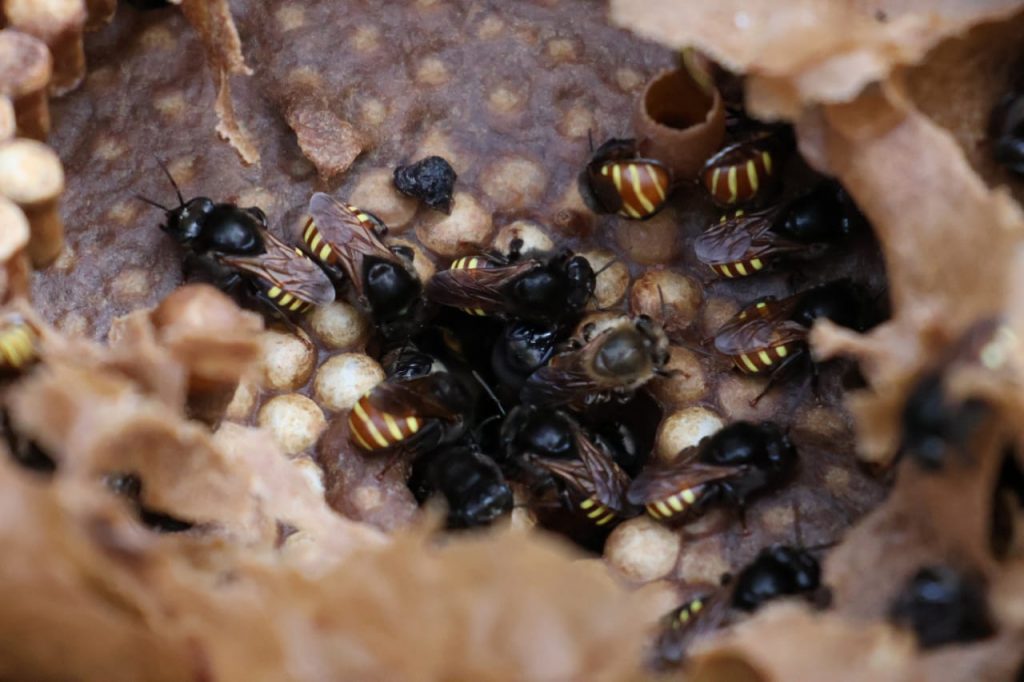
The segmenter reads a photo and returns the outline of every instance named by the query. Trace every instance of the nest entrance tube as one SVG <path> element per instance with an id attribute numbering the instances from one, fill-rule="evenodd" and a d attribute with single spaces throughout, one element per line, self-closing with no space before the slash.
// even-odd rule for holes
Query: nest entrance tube
<path id="1" fill-rule="evenodd" d="M 663 71 L 650 80 L 637 104 L 634 116 L 634 128 L 643 154 L 661 161 L 670 167 L 676 179 L 696 177 L 706 160 L 721 147 L 725 132 L 725 112 L 722 97 L 716 89 L 706 90 L 684 69 Z"/>

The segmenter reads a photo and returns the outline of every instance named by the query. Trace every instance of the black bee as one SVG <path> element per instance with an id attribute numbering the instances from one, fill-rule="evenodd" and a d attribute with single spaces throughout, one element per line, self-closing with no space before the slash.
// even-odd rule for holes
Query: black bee
<path id="1" fill-rule="evenodd" d="M 635 391 L 656 375 L 663 373 L 668 360 L 668 339 L 663 329 L 647 316 L 642 315 L 632 318 L 624 316 L 599 324 L 589 323 L 583 326 L 580 337 L 570 340 L 568 349 L 552 357 L 548 364 L 539 368 L 529 376 L 520 394 L 524 403 L 542 406 L 570 405 L 581 408 L 615 398 L 625 400 Z"/>
<path id="2" fill-rule="evenodd" d="M 487 525 L 510 512 L 513 505 L 513 494 L 501 470 L 493 460 L 470 445 L 455 445 L 434 452 L 420 459 L 415 466 L 410 486 L 421 501 L 434 494 L 442 496 L 447 504 L 447 524 L 449 528 L 467 528 Z"/>
<path id="3" fill-rule="evenodd" d="M 321 269 L 298 249 L 288 246 L 269 231 L 265 214 L 258 208 L 241 208 L 234 204 L 217 203 L 206 197 L 197 197 L 185 202 L 178 187 L 165 167 L 161 166 L 173 185 L 179 201 L 179 207 L 170 209 L 144 197 L 138 198 L 166 212 L 166 222 L 160 227 L 187 251 L 186 270 L 198 269 L 227 293 L 240 293 L 263 304 L 277 316 L 306 312 L 319 305 L 324 305 L 334 300 L 333 286 Z"/>
<path id="4" fill-rule="evenodd" d="M 979 576 L 957 570 L 948 566 L 938 565 L 922 567 L 908 582 L 890 605 L 889 619 L 896 624 L 912 630 L 916 635 L 919 646 L 923 649 L 930 649 L 950 644 L 972 642 L 988 638 L 995 633 L 988 607 L 984 581 Z"/>
<path id="5" fill-rule="evenodd" d="M 140 522 L 149 529 L 162 533 L 175 533 L 188 531 L 194 528 L 195 524 L 145 507 L 141 501 L 143 487 L 140 478 L 134 474 L 119 474 L 107 475 L 105 482 L 109 490 L 125 500 L 138 515 Z"/>
<path id="6" fill-rule="evenodd" d="M 947 453 L 956 452 L 963 456 L 969 455 L 971 438 L 992 414 L 992 407 L 984 400 L 978 397 L 964 396 L 958 399 L 950 395 L 946 387 L 946 377 L 955 373 L 957 368 L 968 366 L 983 367 L 991 371 L 999 371 L 1010 357 L 1016 356 L 1018 343 L 1015 335 L 998 319 L 988 319 L 975 324 L 954 343 L 932 369 L 927 370 L 915 381 L 908 394 L 901 416 L 901 443 L 899 452 L 908 455 L 922 468 L 933 471 L 941 469 L 948 459 Z"/>
<path id="7" fill-rule="evenodd" d="M 642 158 L 635 139 L 610 139 L 600 146 L 592 155 L 579 179 L 580 193 L 590 208 L 597 213 L 616 213 L 622 217 L 640 220 L 645 220 L 657 214 L 665 205 L 672 189 L 672 175 L 670 169 L 659 161 L 649 158 Z"/>
<path id="8" fill-rule="evenodd" d="M 513 240 L 508 258 L 498 255 L 462 257 L 453 262 L 449 269 L 435 274 L 426 287 L 426 296 L 432 303 L 459 308 L 472 316 L 502 316 L 537 322 L 555 322 L 579 315 L 593 294 L 596 278 L 588 260 L 565 250 L 552 254 L 521 254 L 521 240 Z"/>
<path id="9" fill-rule="evenodd" d="M 742 139 L 725 147 L 707 160 L 700 174 L 701 181 L 715 202 L 724 207 L 760 201 L 774 193 L 778 187 L 783 163 L 794 148 L 795 144 L 792 128 L 788 126 L 758 126 L 756 130 L 746 133 Z"/>
<path id="10" fill-rule="evenodd" d="M 749 276 L 772 266 L 777 260 L 796 257 L 813 258 L 824 252 L 829 246 L 846 237 L 850 232 L 856 214 L 842 188 L 833 183 L 824 183 L 813 191 L 783 206 L 750 213 L 739 211 L 731 218 L 726 218 L 697 237 L 694 242 L 694 251 L 698 260 L 711 268 L 717 275 L 727 278 L 739 278 Z"/>
<path id="11" fill-rule="evenodd" d="M 672 463 L 648 465 L 633 482 L 628 492 L 628 499 L 631 504 L 645 507 L 650 516 L 658 520 L 673 523 L 684 523 L 702 515 L 712 506 L 726 504 L 737 507 L 742 517 L 749 498 L 783 484 L 795 471 L 798 459 L 797 451 L 788 438 L 776 425 L 767 422 L 759 424 L 740 421 L 727 426 L 697 445 L 681 452 Z"/>
<path id="12" fill-rule="evenodd" d="M 609 527 L 631 511 L 626 501 L 626 492 L 631 481 L 615 461 L 611 453 L 596 443 L 577 423 L 569 421 L 572 455 L 567 457 L 551 457 L 532 451 L 524 452 L 523 457 L 528 466 L 547 473 L 552 477 L 565 510 L 587 520 L 598 528 Z"/>
<path id="13" fill-rule="evenodd" d="M 747 374 L 770 374 L 773 380 L 799 361 L 807 359 L 807 337 L 816 319 L 826 318 L 839 325 L 862 331 L 868 326 L 866 296 L 861 289 L 847 280 L 839 280 L 781 299 L 768 297 L 746 307 L 719 329 L 713 340 L 715 350 L 733 362 L 738 369 Z M 751 402 L 756 405 L 760 395 Z"/>
<path id="14" fill-rule="evenodd" d="M 723 586 L 716 590 L 704 590 L 665 616 L 654 649 L 654 663 L 657 668 L 675 667 L 684 661 L 687 650 L 694 641 L 726 624 L 736 617 L 736 611 L 751 613 L 770 601 L 792 596 L 805 596 L 818 606 L 827 601 L 829 591 L 820 584 L 821 573 L 819 562 L 810 552 L 804 549 L 785 545 L 775 545 L 765 549 L 734 578 L 723 576 Z"/>
<path id="15" fill-rule="evenodd" d="M 441 445 L 454 442 L 464 433 L 473 408 L 474 398 L 472 391 L 453 374 L 445 371 L 405 380 L 390 377 L 360 397 L 349 414 L 348 421 L 351 442 L 366 453 L 391 453 L 394 458 L 407 454 L 414 458 Z"/>
<path id="16" fill-rule="evenodd" d="M 302 229 L 302 240 L 311 254 L 336 280 L 345 276 L 352 285 L 359 303 L 371 315 L 384 339 L 406 338 L 420 327 L 422 314 L 422 284 L 412 265 L 413 253 L 407 246 L 388 247 L 380 240 L 386 232 L 383 222 L 374 215 L 338 201 L 325 193 L 315 193 L 309 202 L 309 216 Z"/>
<path id="17" fill-rule="evenodd" d="M 1015 174 L 1024 175 L 1024 82 L 1021 82 L 1003 98 L 993 110 L 990 121 L 990 132 L 994 145 L 994 156 L 996 161 Z"/>
<path id="18" fill-rule="evenodd" d="M 500 391 L 517 396 L 527 378 L 535 371 L 547 363 L 554 353 L 559 342 L 558 330 L 554 327 L 544 324 L 519 321 L 514 321 L 506 324 L 492 349 L 490 365 L 497 380 L 496 388 Z"/>

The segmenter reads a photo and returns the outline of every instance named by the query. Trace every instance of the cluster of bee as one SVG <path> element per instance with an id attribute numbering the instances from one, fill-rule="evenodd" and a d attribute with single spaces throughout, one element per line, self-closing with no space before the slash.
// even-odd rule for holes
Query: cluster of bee
<path id="1" fill-rule="evenodd" d="M 457 258 L 425 284 L 418 278 L 410 248 L 386 245 L 387 227 L 376 215 L 321 193 L 314 194 L 294 246 L 273 235 L 263 211 L 198 197 L 186 201 L 168 173 L 179 204 L 170 208 L 145 199 L 166 213 L 162 229 L 185 250 L 185 268 L 262 309 L 269 316 L 293 326 L 296 316 L 346 294 L 372 319 L 386 379 L 358 399 L 346 419 L 349 446 L 400 468 L 418 500 L 443 499 L 450 529 L 486 525 L 510 513 L 517 498 L 525 501 L 541 524 L 597 551 L 618 522 L 645 513 L 659 523 L 681 527 L 717 507 L 737 510 L 741 519 L 750 500 L 787 484 L 798 467 L 798 454 L 785 429 L 774 423 L 734 422 L 667 462 L 648 461 L 661 411 L 641 389 L 650 379 L 667 373 L 669 339 L 657 322 L 641 314 L 584 318 L 598 276 L 585 258 L 566 249 L 531 251 L 515 240 L 507 253 L 482 252 Z M 714 203 L 730 211 L 695 240 L 694 255 L 717 277 L 730 280 L 773 270 L 788 262 L 817 257 L 845 239 L 859 216 L 840 186 L 826 181 L 794 198 L 779 202 L 782 168 L 795 147 L 791 128 L 756 124 L 737 111 L 730 117 L 731 142 L 709 159 L 698 178 Z M 857 285 L 843 279 L 782 298 L 763 298 L 743 308 L 709 340 L 715 352 L 743 373 L 776 377 L 808 359 L 807 334 L 819 317 L 860 330 L 866 326 L 866 295 Z M 717 589 L 689 601 L 670 613 L 655 648 L 660 665 L 678 664 L 691 640 L 777 597 L 800 595 L 823 603 L 817 559 L 803 547 L 773 546 Z M 644 155 L 637 140 L 610 139 L 595 150 L 580 176 L 581 193 L 592 210 L 638 221 L 650 218 L 666 207 L 678 180 L 664 163 Z M 450 211 L 455 173 L 443 159 L 435 157 L 396 170 L 396 188 L 443 212 Z"/>
<path id="2" fill-rule="evenodd" d="M 313 196 L 295 248 L 270 234 L 263 212 L 199 197 L 186 202 L 178 191 L 178 207 L 167 208 L 164 230 L 186 249 L 186 266 L 286 320 L 347 290 L 374 322 L 386 379 L 358 399 L 347 419 L 349 446 L 401 468 L 417 499 L 443 498 L 449 528 L 480 527 L 510 513 L 516 499 L 523 499 L 544 526 L 563 532 L 584 546 L 599 549 L 614 525 L 640 513 L 673 527 L 688 524 L 716 506 L 739 511 L 740 520 L 750 500 L 785 485 L 796 473 L 799 457 L 786 429 L 772 422 L 734 422 L 666 462 L 647 461 L 660 411 L 641 389 L 654 377 L 667 374 L 669 338 L 657 322 L 640 314 L 583 318 L 598 276 L 586 259 L 567 250 L 529 251 L 515 240 L 507 253 L 483 252 L 457 258 L 425 284 L 417 276 L 410 249 L 385 245 L 386 226 L 373 214 L 320 193 Z M 708 160 L 698 179 L 714 203 L 730 212 L 694 240 L 694 255 L 719 279 L 747 278 L 823 254 L 846 240 L 863 219 L 839 184 L 823 180 L 809 191 L 780 202 L 782 169 L 795 144 L 789 127 L 757 125 L 735 110 L 728 123 L 733 140 Z M 863 287 L 841 279 L 781 297 L 763 297 L 742 308 L 706 341 L 741 373 L 769 377 L 768 386 L 800 363 L 810 364 L 807 337 L 816 320 L 823 319 L 864 331 L 875 317 Z M 702 591 L 666 615 L 652 649 L 658 667 L 679 665 L 692 641 L 778 598 L 797 597 L 823 609 L 830 601 L 813 548 L 774 544 L 715 589 Z M 983 637 L 991 633 L 978 580 L 945 567 L 924 567 L 892 601 L 890 620 L 914 631 L 924 647 Z M 638 141 L 613 138 L 596 149 L 580 176 L 584 197 L 592 210 L 638 221 L 650 218 L 666 206 L 676 182 L 667 166 L 642 154 Z M 969 404 L 951 416 L 936 403 L 938 390 L 926 376 L 907 402 L 904 424 L 907 446 L 925 467 L 984 415 L 984 408 Z M 454 172 L 434 159 L 428 184 L 413 176 L 416 164 L 395 173 L 411 195 L 429 191 L 438 210 L 449 210 Z"/>

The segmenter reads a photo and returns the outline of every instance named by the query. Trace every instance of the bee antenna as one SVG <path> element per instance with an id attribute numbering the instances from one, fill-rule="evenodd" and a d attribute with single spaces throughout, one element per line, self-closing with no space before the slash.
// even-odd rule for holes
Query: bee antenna
<path id="1" fill-rule="evenodd" d="M 619 262 L 619 258 L 613 258 L 596 271 L 594 274 L 595 279 L 602 273 L 609 268 Z"/>
<path id="2" fill-rule="evenodd" d="M 592 131 L 589 127 L 588 130 L 588 140 L 589 150 L 591 154 L 594 152 L 594 147 L 593 142 Z"/>
<path id="3" fill-rule="evenodd" d="M 661 315 L 663 320 L 667 320 L 667 307 L 665 299 L 661 285 L 656 286 L 659 294 L 660 308 Z"/>
<path id="4" fill-rule="evenodd" d="M 162 205 L 153 200 L 139 194 L 135 194 L 135 198 L 157 208 L 161 209 L 165 212 L 169 212 L 172 210 Z"/>
<path id="5" fill-rule="evenodd" d="M 800 511 L 795 499 L 792 503 L 792 507 L 794 512 L 794 530 L 797 547 L 804 548 L 804 542 L 800 517 Z"/>
<path id="6" fill-rule="evenodd" d="M 503 415 L 498 415 L 496 414 L 486 418 L 479 422 L 473 432 L 474 440 L 479 448 L 480 435 L 479 435 L 486 426 L 496 420 L 501 419 Z"/>
<path id="7" fill-rule="evenodd" d="M 166 176 L 169 180 L 176 193 L 180 206 L 184 206 L 185 203 L 179 187 L 173 177 L 164 161 L 158 157 L 154 155 L 154 157 Z"/>
<path id="8" fill-rule="evenodd" d="M 501 416 L 506 416 L 506 411 L 498 397 L 482 378 L 476 370 L 472 370 L 472 374 L 474 378 L 496 405 Z"/>

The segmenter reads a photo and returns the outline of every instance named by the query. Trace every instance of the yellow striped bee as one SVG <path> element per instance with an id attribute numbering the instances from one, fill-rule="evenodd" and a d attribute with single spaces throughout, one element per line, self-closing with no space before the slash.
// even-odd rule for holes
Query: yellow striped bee
<path id="1" fill-rule="evenodd" d="M 861 331 L 865 328 L 865 297 L 862 291 L 848 280 L 839 280 L 781 299 L 765 298 L 743 309 L 718 331 L 713 340 L 716 351 L 731 360 L 740 371 L 749 374 L 775 374 L 791 366 L 800 359 L 806 359 L 807 336 L 816 319 L 826 318 L 840 325 Z"/>
<path id="2" fill-rule="evenodd" d="M 649 158 L 644 158 L 639 154 L 635 139 L 612 139 L 601 145 L 593 154 L 580 178 L 580 192 L 587 204 L 597 213 L 615 213 L 622 217 L 637 220 L 645 220 L 655 215 L 664 207 L 671 192 L 673 180 L 670 169 L 659 161 Z"/>
<path id="3" fill-rule="evenodd" d="M 840 186 L 834 183 L 823 183 L 812 191 L 780 207 L 749 213 L 739 210 L 730 218 L 723 217 L 721 221 L 697 237 L 694 242 L 694 251 L 698 260 L 707 265 L 718 275 L 725 278 L 739 278 L 753 275 L 784 259 L 800 258 L 807 259 L 816 257 L 847 236 L 857 215 L 855 208 Z"/>
<path id="4" fill-rule="evenodd" d="M 390 340 L 408 337 L 420 324 L 422 284 L 412 265 L 413 252 L 405 246 L 388 247 L 381 241 L 386 232 L 383 222 L 371 213 L 341 202 L 323 193 L 315 193 L 309 202 L 309 216 L 302 229 L 302 239 L 308 250 L 335 279 L 346 278 L 351 283 L 360 304 L 370 314 L 384 337 Z"/>
<path id="5" fill-rule="evenodd" d="M 700 516 L 715 504 L 727 504 L 737 507 L 742 514 L 749 498 L 781 484 L 791 476 L 797 465 L 797 451 L 784 433 L 772 423 L 755 424 L 741 421 L 729 425 L 681 454 L 670 464 L 651 464 L 640 473 L 629 488 L 628 499 L 631 504 L 644 507 L 652 518 L 667 523 L 684 523 Z"/>
<path id="6" fill-rule="evenodd" d="M 463 384 L 448 372 L 442 371 L 409 379 L 389 378 L 359 398 L 349 415 L 348 422 L 351 442 L 365 452 L 417 456 L 442 444 L 456 441 L 465 430 L 467 417 L 472 408 L 472 396 Z"/>
<path id="7" fill-rule="evenodd" d="M 536 253 L 525 255 L 519 253 L 523 242 L 514 239 L 509 255 L 468 256 L 455 260 L 449 269 L 437 273 L 426 286 L 426 296 L 432 303 L 460 308 L 466 313 L 479 316 L 501 316 L 537 322 L 554 322 L 580 314 L 593 294 L 596 278 L 588 260 L 565 249 L 551 254 Z"/>
<path id="8" fill-rule="evenodd" d="M 620 468 L 611 455 L 600 447 L 574 422 L 570 422 L 575 456 L 566 458 L 546 457 L 530 452 L 524 454 L 525 462 L 555 477 L 565 508 L 600 528 L 609 527 L 621 519 L 630 508 L 626 501 L 626 492 L 630 484 L 629 476 Z"/>
<path id="9" fill-rule="evenodd" d="M 239 293 L 258 302 L 277 315 L 307 312 L 315 306 L 324 305 L 335 300 L 334 287 L 321 269 L 298 249 L 288 246 L 268 230 L 266 215 L 257 207 L 244 208 L 228 203 L 217 203 L 206 197 L 195 197 L 186 202 L 169 171 L 161 164 L 177 195 L 179 207 L 169 208 L 144 197 L 137 198 L 164 211 L 167 220 L 160 228 L 170 235 L 187 253 L 185 264 L 187 270 L 198 269 L 227 293 Z"/>
<path id="10" fill-rule="evenodd" d="M 701 182 L 718 205 L 729 206 L 755 202 L 771 195 L 777 189 L 782 165 L 793 147 L 792 129 L 787 126 L 777 126 L 755 132 L 744 139 L 727 146 L 708 159 L 700 174 Z"/>
<path id="11" fill-rule="evenodd" d="M 715 590 L 704 589 L 665 616 L 654 650 L 654 665 L 659 668 L 671 668 L 684 662 L 689 647 L 697 640 L 749 613 L 756 611 L 766 603 L 788 597 L 802 597 L 818 608 L 826 606 L 831 596 L 827 587 L 821 584 L 820 564 L 811 552 L 803 548 L 784 545 L 774 545 L 764 549 L 734 577 L 727 574 L 722 578 L 722 586 Z"/>
<path id="12" fill-rule="evenodd" d="M 9 313 L 0 317 L 0 371 L 7 372 L 17 372 L 38 359 L 37 348 L 38 334 L 23 316 L 17 313 Z"/>

